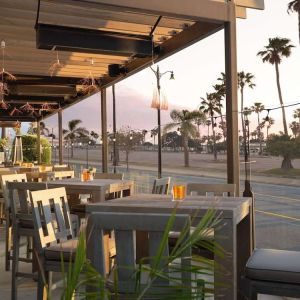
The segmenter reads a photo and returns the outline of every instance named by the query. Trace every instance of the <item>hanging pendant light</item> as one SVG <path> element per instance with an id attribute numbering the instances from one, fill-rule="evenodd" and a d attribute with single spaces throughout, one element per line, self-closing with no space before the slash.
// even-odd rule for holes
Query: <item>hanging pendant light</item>
<path id="1" fill-rule="evenodd" d="M 64 67 L 64 66 L 60 61 L 58 51 L 56 51 L 56 60 L 53 62 L 52 63 L 49 69 L 49 73 L 51 77 L 57 73 L 60 69 Z"/>
<path id="2" fill-rule="evenodd" d="M 91 68 L 87 76 L 80 81 L 81 87 L 82 85 L 82 90 L 84 94 L 89 94 L 100 91 L 100 84 L 99 80 L 96 79 L 93 73 L 92 69 L 94 65 L 94 61 L 93 58 L 91 58 L 90 63 Z"/>

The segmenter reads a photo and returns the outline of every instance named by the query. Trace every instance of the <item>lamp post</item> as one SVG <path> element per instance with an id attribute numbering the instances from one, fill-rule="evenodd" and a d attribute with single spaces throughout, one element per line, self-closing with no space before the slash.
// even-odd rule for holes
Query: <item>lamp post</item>
<path id="1" fill-rule="evenodd" d="M 88 170 L 89 166 L 89 154 L 88 152 L 89 148 L 90 143 L 91 145 L 91 140 L 90 142 L 89 140 L 86 146 L 86 167 Z"/>
<path id="2" fill-rule="evenodd" d="M 165 74 L 170 73 L 170 80 L 171 80 L 175 79 L 173 71 L 168 71 L 161 73 L 159 69 L 159 68 L 158 64 L 156 70 L 151 67 L 150 67 L 154 74 L 156 78 L 157 92 L 157 96 L 154 95 L 153 101 L 152 102 L 151 107 L 157 109 L 157 114 L 158 134 L 158 178 L 161 178 L 162 172 L 162 157 L 161 159 L 162 154 L 161 133 L 161 110 L 166 110 L 168 109 L 168 105 L 166 101 L 166 99 L 162 99 L 163 97 L 161 90 L 160 80 Z"/>

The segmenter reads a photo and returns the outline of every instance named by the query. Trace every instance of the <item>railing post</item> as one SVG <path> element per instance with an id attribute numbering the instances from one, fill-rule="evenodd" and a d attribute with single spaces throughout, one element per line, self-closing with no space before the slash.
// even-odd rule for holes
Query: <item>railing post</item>
<path id="1" fill-rule="evenodd" d="M 60 165 L 63 164 L 63 138 L 62 121 L 62 112 L 61 108 L 58 112 L 58 133 L 59 149 L 59 163 Z"/>
<path id="2" fill-rule="evenodd" d="M 236 30 L 236 26 L 235 3 L 230 1 L 228 4 L 230 15 L 230 21 L 225 23 L 224 33 L 225 31 L 225 60 L 226 82 L 226 113 L 227 135 L 227 179 L 228 183 L 236 184 L 236 195 L 239 195 L 240 189 L 240 178 L 239 155 L 238 125 L 238 103 L 237 90 L 238 86 L 237 79 L 237 59 Z"/>
<path id="3" fill-rule="evenodd" d="M 102 171 L 103 173 L 107 173 L 108 171 L 108 148 L 107 129 L 107 113 L 106 94 L 106 88 L 102 88 L 104 89 L 101 89 L 101 121 L 102 141 Z"/>

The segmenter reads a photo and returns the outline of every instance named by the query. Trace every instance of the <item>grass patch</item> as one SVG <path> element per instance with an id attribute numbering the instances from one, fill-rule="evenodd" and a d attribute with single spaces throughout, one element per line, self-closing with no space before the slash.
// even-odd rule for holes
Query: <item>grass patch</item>
<path id="1" fill-rule="evenodd" d="M 285 177 L 296 178 L 300 177 L 300 169 L 294 169 L 286 170 L 279 168 L 275 168 L 277 169 L 271 169 L 263 171 L 261 173 L 273 176 L 280 176 Z"/>

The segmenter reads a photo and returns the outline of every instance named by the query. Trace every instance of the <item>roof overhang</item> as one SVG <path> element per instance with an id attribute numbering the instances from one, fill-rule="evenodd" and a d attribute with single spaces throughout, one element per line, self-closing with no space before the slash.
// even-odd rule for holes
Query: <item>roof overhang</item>
<path id="1" fill-rule="evenodd" d="M 101 88 L 106 88 L 149 66 L 153 61 L 157 62 L 205 38 L 222 29 L 225 23 L 231 21 L 230 6 L 235 6 L 236 17 L 246 18 L 246 8 L 264 9 L 264 0 L 238 0 L 232 1 L 210 0 L 185 0 L 183 5 L 182 0 L 153 0 L 149 1 L 131 0 L 62 0 L 58 1 L 48 0 L 42 0 L 37 24 L 36 25 L 37 8 L 37 0 L 1 0 L 0 21 L 0 40 L 6 40 L 5 69 L 16 76 L 17 81 L 6 79 L 10 93 L 4 97 L 10 106 L 9 110 L 0 110 L 0 120 L 25 120 L 29 121 L 42 119 L 56 113 L 57 109 L 64 109 L 90 96 L 84 92 L 82 79 L 88 77 L 92 74 L 101 84 Z M 14 108 L 18 109 L 28 102 L 36 109 L 34 113 L 21 112 L 17 115 L 12 114 Z M 46 110 L 41 107 L 46 102 L 51 109 Z M 120 72 L 108 72 L 108 69 L 118 69 L 118 65 Z M 57 59 L 54 50 L 59 50 Z"/>

